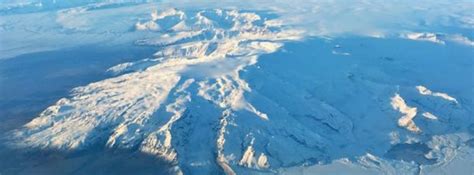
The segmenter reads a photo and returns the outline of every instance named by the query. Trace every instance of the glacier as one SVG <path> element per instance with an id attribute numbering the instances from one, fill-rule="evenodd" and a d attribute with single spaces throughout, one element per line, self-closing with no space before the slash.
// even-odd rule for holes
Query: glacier
<path id="1" fill-rule="evenodd" d="M 409 2 L 343 1 L 294 1 L 205 2 L 169 1 L 156 2 L 138 1 L 90 1 L 66 2 L 27 0 L 23 1 L 6 1 L 0 5 L 0 106 L 0 116 L 8 119 L 2 127 L 0 154 L 5 157 L 22 155 L 27 158 L 0 161 L 0 174 L 85 174 L 94 173 L 94 166 L 105 166 L 115 156 L 126 164 L 128 153 L 143 155 L 132 166 L 141 167 L 140 161 L 159 160 L 159 165 L 149 164 L 143 172 L 132 167 L 117 173 L 112 166 L 95 174 L 211 174 L 447 174 L 472 174 L 474 165 L 473 153 L 474 123 L 472 116 L 474 85 L 474 35 L 474 17 L 470 11 L 474 6 L 470 1 Z M 61 59 L 29 62 L 38 53 L 67 53 L 68 49 L 77 49 L 77 59 L 68 63 L 69 54 L 60 55 Z M 39 71 L 38 79 L 51 84 L 36 92 L 33 88 L 42 88 L 41 81 L 35 82 L 29 72 L 41 70 L 42 64 L 54 64 L 60 61 L 65 68 L 47 67 L 48 71 Z M 26 103 L 34 109 L 21 109 L 16 98 L 34 96 L 43 93 L 47 95 L 39 96 L 46 104 Z M 80 162 L 81 157 L 91 157 L 82 164 L 65 163 L 64 168 L 50 168 L 59 165 L 45 158 L 57 151 L 64 162 Z M 88 54 L 98 60 L 80 59 L 89 48 L 119 48 Z M 29 164 L 30 154 L 43 162 L 44 169 Z M 11 117 L 18 113 L 27 116 L 25 120 Z M 65 82 L 69 77 L 79 79 L 73 83 Z M 17 160 L 24 161 L 24 166 L 11 163 Z M 29 65 L 30 70 L 20 71 L 23 65 Z M 100 162 L 91 160 L 104 156 Z M 53 153 L 35 153 L 45 151 Z"/>

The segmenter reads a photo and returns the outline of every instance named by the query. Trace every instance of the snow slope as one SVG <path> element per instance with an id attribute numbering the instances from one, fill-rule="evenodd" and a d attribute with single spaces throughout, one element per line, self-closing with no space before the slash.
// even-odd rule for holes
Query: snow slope
<path id="1" fill-rule="evenodd" d="M 139 46 L 156 48 L 156 52 L 148 58 L 119 64 L 108 69 L 113 77 L 72 89 L 71 96 L 60 99 L 23 127 L 8 134 L 10 147 L 75 151 L 88 150 L 99 144 L 109 149 L 122 149 L 146 153 L 173 164 L 175 174 L 224 174 L 326 172 L 328 166 L 341 172 L 355 170 L 361 173 L 412 174 L 423 172 L 435 172 L 461 157 L 470 155 L 474 123 L 472 116 L 473 69 L 472 64 L 472 16 L 466 11 L 474 4 L 461 1 L 444 10 L 440 9 L 445 1 L 430 5 L 419 3 L 408 9 L 409 4 L 351 2 L 352 7 L 328 1 L 300 3 L 294 11 L 283 1 L 259 3 L 237 4 L 229 2 L 226 6 L 236 6 L 241 8 L 212 8 L 223 3 L 206 2 L 191 8 L 178 3 L 168 2 L 153 4 L 132 5 L 127 3 L 86 3 L 76 7 L 62 8 L 54 12 L 54 23 L 37 24 L 41 17 L 51 19 L 51 12 L 28 10 L 23 14 L 7 14 L 0 24 L 2 59 L 37 51 L 54 50 L 89 44 L 104 44 L 112 47 L 121 43 L 132 43 Z M 344 10 L 357 17 L 366 17 L 356 23 L 350 15 L 338 16 Z M 433 23 L 447 14 L 452 15 L 442 23 Z M 412 18 L 405 16 L 405 12 L 419 15 Z M 29 36 L 21 43 L 18 36 Z M 419 12 L 434 7 L 433 12 Z M 446 71 L 445 75 L 436 75 L 440 71 Z"/>

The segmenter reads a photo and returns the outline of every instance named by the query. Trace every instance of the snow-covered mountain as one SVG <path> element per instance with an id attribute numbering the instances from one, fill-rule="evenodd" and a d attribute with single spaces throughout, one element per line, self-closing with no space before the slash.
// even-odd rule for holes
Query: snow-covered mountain
<path id="1" fill-rule="evenodd" d="M 308 2 L 292 11 L 281 2 L 243 5 L 230 3 L 228 8 L 215 8 L 222 3 L 212 4 L 208 2 L 192 7 L 172 3 L 142 4 L 115 2 L 102 3 L 66 4 L 54 12 L 55 24 L 37 24 L 32 14 L 48 16 L 51 12 L 36 11 L 39 1 L 22 12 L 18 4 L 8 5 L 0 9 L 5 18 L 0 24 L 0 34 L 12 34 L 2 38 L 4 60 L 34 51 L 52 50 L 89 44 L 105 44 L 110 47 L 125 43 L 156 49 L 155 54 L 108 68 L 109 78 L 74 88 L 69 96 L 60 99 L 23 126 L 8 133 L 6 137 L 10 147 L 25 149 L 43 149 L 63 151 L 81 151 L 94 149 L 97 145 L 112 150 L 116 149 L 142 152 L 173 164 L 172 174 L 236 174 L 273 173 L 294 174 L 319 172 L 373 174 L 444 173 L 453 165 L 474 165 L 473 150 L 474 121 L 472 115 L 474 85 L 473 74 L 473 16 L 465 11 L 474 5 L 468 2 L 458 2 L 455 6 L 468 6 L 460 9 L 436 10 L 437 15 L 418 11 L 426 8 L 439 7 L 443 4 L 423 5 L 407 10 L 403 5 L 362 2 L 351 8 L 332 2 Z M 400 17 L 402 12 L 421 13 L 412 20 L 373 23 L 382 19 L 391 19 L 393 14 Z M 33 31 L 38 34 L 24 40 L 36 43 L 48 38 L 52 43 L 36 46 L 19 43 L 18 36 Z M 368 16 L 357 24 L 345 15 L 338 17 L 336 12 L 349 11 L 356 16 Z M 444 19 L 442 15 L 452 13 L 452 17 L 444 22 L 431 24 L 433 19 Z M 472 167 L 457 171 L 462 174 L 473 173 Z M 393 8 L 392 14 L 380 10 Z M 345 22 L 352 27 L 337 26 Z M 76 43 L 63 40 L 76 38 Z M 242 6 L 241 10 L 230 5 Z"/>

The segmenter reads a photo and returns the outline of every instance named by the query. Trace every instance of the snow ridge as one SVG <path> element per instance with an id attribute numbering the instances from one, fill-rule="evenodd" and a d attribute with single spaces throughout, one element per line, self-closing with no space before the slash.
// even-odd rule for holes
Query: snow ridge
<path id="1" fill-rule="evenodd" d="M 394 97 L 391 98 L 391 104 L 393 108 L 394 109 L 399 110 L 400 113 L 405 114 L 398 120 L 398 124 L 400 127 L 404 127 L 408 130 L 414 132 L 419 132 L 421 131 L 416 125 L 413 120 L 415 117 L 417 113 L 417 108 L 408 106 L 402 97 L 397 93 Z"/>
<path id="2" fill-rule="evenodd" d="M 429 89 L 423 86 L 419 85 L 420 86 L 416 86 L 416 88 L 421 95 L 433 96 L 442 98 L 442 99 L 453 102 L 457 104 L 458 104 L 458 101 L 454 98 L 445 93 L 437 92 L 433 92 Z"/>
<path id="3" fill-rule="evenodd" d="M 404 38 L 412 40 L 426 41 L 444 45 L 447 43 L 445 42 L 451 42 L 463 45 L 470 46 L 474 46 L 474 41 L 473 41 L 467 37 L 460 34 L 446 34 L 440 33 L 420 32 L 421 33 L 415 32 L 411 32 L 413 33 L 407 33 L 401 34 L 401 38 Z"/>

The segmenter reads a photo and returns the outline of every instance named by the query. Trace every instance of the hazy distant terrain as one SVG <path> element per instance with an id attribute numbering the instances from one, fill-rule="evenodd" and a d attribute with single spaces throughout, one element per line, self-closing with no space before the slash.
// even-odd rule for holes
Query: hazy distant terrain
<path id="1" fill-rule="evenodd" d="M 474 3 L 470 1 L 400 1 L 394 2 L 362 1 L 252 1 L 248 2 L 192 1 L 75 1 L 7 0 L 0 3 L 0 136 L 0 174 L 474 174 L 474 158 L 474 63 Z"/>

